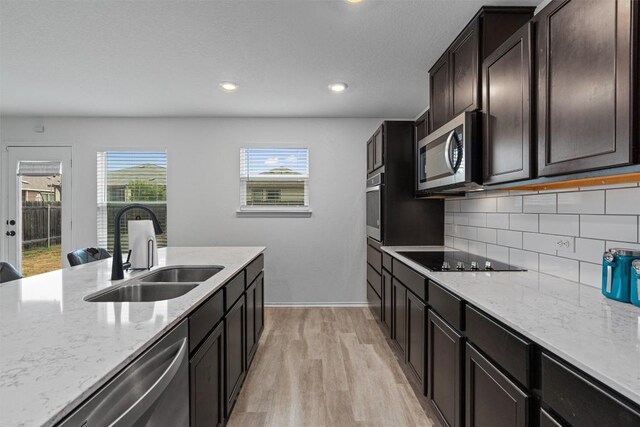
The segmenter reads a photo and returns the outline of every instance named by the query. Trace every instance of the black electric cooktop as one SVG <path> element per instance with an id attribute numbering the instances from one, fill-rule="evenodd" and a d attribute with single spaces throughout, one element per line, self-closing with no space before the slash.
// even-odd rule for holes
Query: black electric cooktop
<path id="1" fill-rule="evenodd" d="M 480 271 L 527 271 L 523 268 L 480 256 L 460 251 L 398 251 L 399 254 L 419 264 L 429 270 L 442 272 L 447 271 L 463 271 L 467 272 Z"/>

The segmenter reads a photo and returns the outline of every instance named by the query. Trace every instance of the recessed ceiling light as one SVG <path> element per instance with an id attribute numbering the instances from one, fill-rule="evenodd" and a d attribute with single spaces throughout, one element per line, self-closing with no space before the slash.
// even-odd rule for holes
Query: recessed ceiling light
<path id="1" fill-rule="evenodd" d="M 331 91 L 335 93 L 341 93 L 345 91 L 348 87 L 347 83 L 341 82 L 335 82 L 337 83 L 333 83 L 328 86 Z"/>
<path id="2" fill-rule="evenodd" d="M 362 0 L 344 0 L 347 2 L 351 4 L 357 4 L 362 2 Z"/>
<path id="3" fill-rule="evenodd" d="M 236 83 L 232 82 L 224 81 L 226 82 L 220 82 L 220 84 L 219 85 L 222 90 L 228 92 L 233 92 L 237 90 L 239 86 Z"/>

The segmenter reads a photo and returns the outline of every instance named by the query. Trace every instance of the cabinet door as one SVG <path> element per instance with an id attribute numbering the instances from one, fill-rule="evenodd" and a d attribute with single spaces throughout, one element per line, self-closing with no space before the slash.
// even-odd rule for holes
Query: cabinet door
<path id="1" fill-rule="evenodd" d="M 246 371 L 245 354 L 246 350 L 245 343 L 246 301 L 243 295 L 229 311 L 225 319 L 226 374 L 226 397 L 225 410 L 228 417 L 234 404 L 245 376 Z"/>
<path id="2" fill-rule="evenodd" d="M 484 184 L 491 184 L 532 178 L 531 155 L 532 148 L 531 117 L 531 47 L 532 25 L 528 24 L 517 32 L 484 61 L 483 67 L 484 143 Z"/>
<path id="3" fill-rule="evenodd" d="M 374 142 L 372 137 L 367 143 L 367 173 L 373 172 L 374 168 Z"/>
<path id="4" fill-rule="evenodd" d="M 261 336 L 264 328 L 264 274 L 262 271 L 256 280 L 255 317 L 255 321 L 256 343 L 259 342 Z"/>
<path id="5" fill-rule="evenodd" d="M 392 276 L 387 271 L 383 269 L 382 281 L 383 301 L 383 322 L 387 329 L 391 335 L 392 327 Z"/>
<path id="6" fill-rule="evenodd" d="M 562 427 L 562 424 L 558 421 L 550 414 L 542 408 L 540 410 L 540 427 Z"/>
<path id="7" fill-rule="evenodd" d="M 255 326 L 256 314 L 256 280 L 246 289 L 246 331 L 245 338 L 246 342 L 245 346 L 246 350 L 246 366 L 249 366 L 253 358 L 256 348 L 257 341 L 256 337 L 257 337 Z"/>
<path id="8" fill-rule="evenodd" d="M 420 141 L 428 135 L 429 131 L 429 109 L 416 121 L 416 141 Z"/>
<path id="9" fill-rule="evenodd" d="M 422 388 L 423 394 L 426 394 L 425 381 L 424 381 L 426 345 L 425 335 L 426 329 L 426 314 L 427 310 L 425 304 L 416 296 L 411 292 L 407 292 L 406 308 L 407 312 L 407 340 L 406 359 L 409 366 Z"/>
<path id="10" fill-rule="evenodd" d="M 463 400 L 462 389 L 463 373 L 462 355 L 463 349 L 463 337 L 434 312 L 429 309 L 427 335 L 428 344 L 427 365 L 427 394 L 440 419 L 445 426 L 458 427 L 462 425 Z"/>
<path id="11" fill-rule="evenodd" d="M 480 427 L 503 426 L 524 427 L 529 425 L 528 418 L 529 396 L 470 345 L 466 344 L 466 423 L 467 427 L 476 426 Z"/>
<path id="12" fill-rule="evenodd" d="M 632 163 L 632 108 L 634 94 L 632 88 L 632 21 L 637 18 L 631 14 L 631 0 L 606 1 L 598 0 L 569 0 L 552 2 L 537 15 L 538 127 L 538 175 L 544 176 L 590 170 Z"/>
<path id="13" fill-rule="evenodd" d="M 225 414 L 224 406 L 224 326 L 221 322 L 218 327 L 208 336 L 203 344 L 190 361 L 190 427 L 207 427 L 224 425 Z"/>
<path id="14" fill-rule="evenodd" d="M 476 18 L 458 37 L 451 46 L 449 52 L 449 67 L 451 74 L 451 96 L 452 118 L 465 111 L 471 111 L 481 108 L 480 89 L 480 82 L 479 78 L 480 72 L 479 51 L 480 53 L 479 34 L 479 24 L 480 20 Z"/>
<path id="15" fill-rule="evenodd" d="M 445 53 L 432 68 L 429 73 L 430 93 L 430 112 L 429 116 L 430 124 L 429 128 L 432 132 L 449 121 L 452 117 L 450 109 L 450 94 L 449 65 L 447 53 Z"/>
<path id="16" fill-rule="evenodd" d="M 406 289 L 402 284 L 394 278 L 392 281 L 392 292 L 393 308 L 392 319 L 393 331 L 392 335 L 393 339 L 404 354 L 406 347 Z"/>
<path id="17" fill-rule="evenodd" d="M 383 158 L 384 151 L 383 153 L 384 147 L 383 141 L 384 135 L 384 126 L 381 126 L 376 132 L 373 137 L 374 145 L 374 163 L 373 168 L 374 170 L 382 166 L 384 157 Z"/>

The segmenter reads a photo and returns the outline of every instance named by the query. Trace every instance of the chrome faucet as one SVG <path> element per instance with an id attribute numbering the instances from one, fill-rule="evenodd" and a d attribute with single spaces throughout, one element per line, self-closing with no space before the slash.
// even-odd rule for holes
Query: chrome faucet
<path id="1" fill-rule="evenodd" d="M 123 214 L 129 210 L 134 209 L 141 209 L 147 212 L 151 217 L 153 223 L 155 234 L 163 234 L 161 226 L 154 212 L 146 206 L 139 204 L 132 204 L 123 207 L 118 211 L 115 217 L 114 244 L 114 249 L 111 280 L 120 280 L 124 278 L 124 268 L 122 259 L 121 236 L 120 225 Z"/>

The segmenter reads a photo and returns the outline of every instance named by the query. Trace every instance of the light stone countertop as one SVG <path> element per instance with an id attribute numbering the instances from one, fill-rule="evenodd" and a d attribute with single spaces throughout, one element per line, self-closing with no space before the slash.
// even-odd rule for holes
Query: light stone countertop
<path id="1" fill-rule="evenodd" d="M 454 250 L 436 246 L 422 247 L 381 247 L 384 251 L 426 276 L 526 337 L 612 388 L 640 405 L 640 307 L 607 299 L 601 293 L 599 289 L 534 271 L 522 272 L 432 272 L 398 253 L 398 251 L 441 250 Z"/>
<path id="2" fill-rule="evenodd" d="M 187 316 L 190 312 L 263 251 L 265 247 L 209 247 L 187 248 L 173 247 L 159 250 L 159 267 L 175 265 L 221 265 L 224 269 L 183 296 L 166 301 L 126 303 L 99 303 L 83 301 L 85 296 L 120 282 L 110 282 L 111 260 L 100 261 L 72 268 L 68 268 L 0 285 L 0 426 L 49 426 L 55 424 L 153 343 Z M 125 280 L 144 274 L 140 273 L 125 273 Z"/>

